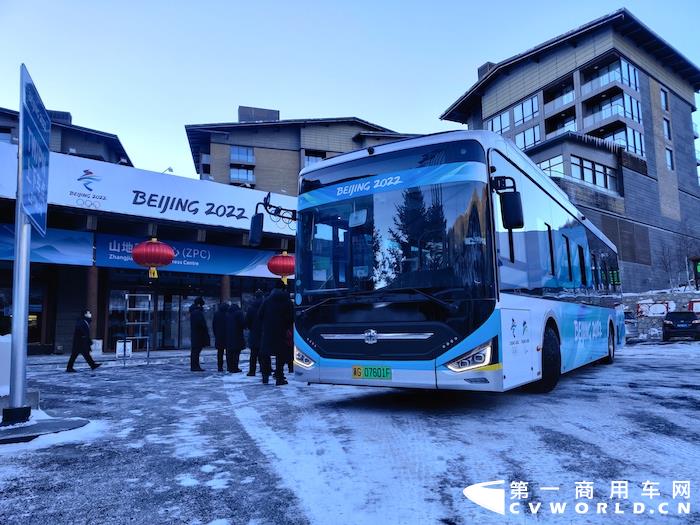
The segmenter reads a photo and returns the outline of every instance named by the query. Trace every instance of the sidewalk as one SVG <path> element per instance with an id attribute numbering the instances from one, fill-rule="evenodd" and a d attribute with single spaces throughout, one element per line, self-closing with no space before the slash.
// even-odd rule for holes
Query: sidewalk
<path id="1" fill-rule="evenodd" d="M 146 352 L 134 352 L 131 357 L 125 359 L 121 358 L 117 358 L 115 353 L 103 353 L 100 355 L 92 354 L 93 358 L 98 362 L 102 363 L 106 366 L 122 365 L 125 361 L 126 365 L 133 364 L 143 365 L 147 363 L 147 356 Z M 54 366 L 65 367 L 71 354 L 65 353 L 63 354 L 35 355 L 30 355 L 27 362 L 29 367 L 42 366 Z M 175 350 L 163 350 L 151 351 L 150 356 L 150 363 L 152 364 L 174 359 L 184 360 L 189 359 L 190 353 L 190 349 L 177 349 Z M 216 348 L 205 348 L 200 355 L 201 362 L 216 362 Z M 244 349 L 241 353 L 241 359 L 249 354 L 249 349 Z M 81 356 L 76 363 L 79 365 L 84 362 Z"/>

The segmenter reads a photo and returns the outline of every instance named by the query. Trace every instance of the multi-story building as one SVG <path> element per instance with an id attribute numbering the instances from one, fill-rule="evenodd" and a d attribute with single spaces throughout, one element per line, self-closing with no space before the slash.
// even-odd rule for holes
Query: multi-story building
<path id="1" fill-rule="evenodd" d="M 700 69 L 624 8 L 498 63 L 488 62 L 478 69 L 478 81 L 445 111 L 441 118 L 466 124 L 473 129 L 489 129 L 510 138 L 558 182 L 575 204 L 618 245 L 626 290 L 661 288 L 687 281 L 688 258 L 700 255 L 700 189 L 697 171 L 700 157 L 693 144 L 699 133 L 691 118 L 695 110 L 694 93 L 700 89 Z"/>
<path id="2" fill-rule="evenodd" d="M 48 110 L 51 121 L 50 142 L 49 146 L 51 151 L 123 165 L 133 166 L 118 136 L 113 134 L 78 126 L 72 123 L 72 115 L 68 112 Z M 0 142 L 18 144 L 19 128 L 19 112 L 10 109 L 0 108 Z"/>
<path id="3" fill-rule="evenodd" d="M 240 106 L 238 113 L 238 122 L 230 123 L 187 125 L 186 130 L 195 166 L 201 178 L 227 184 L 239 185 L 261 190 L 296 195 L 298 191 L 298 174 L 304 166 L 353 150 L 413 136 L 398 133 L 355 117 L 279 120 L 279 111 Z"/>

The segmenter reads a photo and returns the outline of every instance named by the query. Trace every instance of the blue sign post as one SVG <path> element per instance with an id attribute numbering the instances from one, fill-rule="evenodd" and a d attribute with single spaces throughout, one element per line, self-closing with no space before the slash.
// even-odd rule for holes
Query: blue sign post
<path id="1" fill-rule="evenodd" d="M 50 124 L 50 120 L 36 88 L 24 64 L 20 67 L 20 88 L 19 141 L 15 228 L 15 258 L 13 272 L 13 306 L 10 375 L 10 398 L 9 407 L 3 409 L 2 425 L 9 425 L 28 421 L 31 414 L 31 407 L 26 405 L 26 367 L 27 355 L 28 311 L 31 233 L 32 225 L 43 237 L 46 232 Z"/>
<path id="2" fill-rule="evenodd" d="M 27 218 L 38 232 L 44 237 L 46 231 L 49 154 L 50 126 L 50 119 L 36 88 L 25 66 L 21 65 L 20 147 L 21 153 L 21 205 Z"/>

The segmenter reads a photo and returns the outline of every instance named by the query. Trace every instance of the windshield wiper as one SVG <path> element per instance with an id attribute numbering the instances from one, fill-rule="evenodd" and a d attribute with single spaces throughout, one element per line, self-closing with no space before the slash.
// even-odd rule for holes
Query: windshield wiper
<path id="1" fill-rule="evenodd" d="M 451 311 L 456 312 L 459 310 L 458 306 L 452 303 L 449 303 L 438 298 L 434 295 L 419 289 L 415 288 L 408 288 L 405 290 L 410 290 L 442 306 Z"/>
<path id="2" fill-rule="evenodd" d="M 442 306 L 452 312 L 457 312 L 459 309 L 457 305 L 444 301 L 429 293 L 419 289 L 413 288 L 403 288 L 401 289 L 385 289 L 381 291 L 361 291 L 352 293 L 345 295 L 341 295 L 330 297 L 309 306 L 300 312 L 307 313 L 307 312 L 332 301 L 344 299 L 356 299 L 365 296 L 369 298 L 379 300 L 391 294 L 400 294 L 403 292 L 413 292 Z"/>

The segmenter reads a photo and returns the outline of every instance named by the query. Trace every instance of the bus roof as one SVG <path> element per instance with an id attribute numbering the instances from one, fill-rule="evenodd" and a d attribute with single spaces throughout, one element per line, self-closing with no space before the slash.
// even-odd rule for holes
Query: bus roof
<path id="1" fill-rule="evenodd" d="M 565 192 L 510 140 L 505 138 L 499 134 L 485 130 L 456 130 L 426 135 L 416 138 L 410 138 L 380 145 L 373 146 L 374 152 L 370 156 L 369 147 L 336 156 L 314 164 L 303 169 L 300 174 L 300 177 L 317 170 L 376 155 L 424 146 L 462 140 L 475 140 L 482 144 L 485 150 L 496 149 L 501 151 L 522 170 L 527 173 L 556 201 L 565 209 L 617 253 L 617 248 L 607 236 L 579 211 L 569 199 Z"/>

